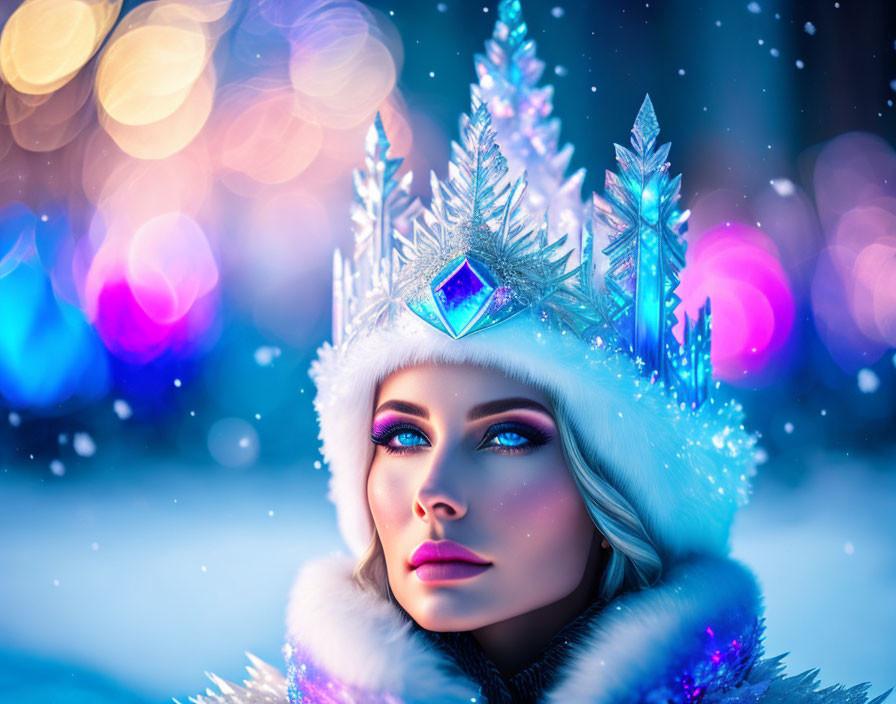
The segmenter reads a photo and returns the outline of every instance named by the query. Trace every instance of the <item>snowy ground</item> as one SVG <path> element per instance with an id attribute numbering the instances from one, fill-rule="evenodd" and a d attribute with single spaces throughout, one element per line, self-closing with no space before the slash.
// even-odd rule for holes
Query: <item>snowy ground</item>
<path id="1" fill-rule="evenodd" d="M 87 478 L 43 476 L 43 481 L 0 469 L 0 689 L 21 704 L 53 702 L 163 702 L 205 690 L 204 670 L 212 670 L 230 680 L 242 677 L 245 649 L 278 664 L 287 591 L 298 566 L 309 557 L 341 549 L 331 508 L 324 500 L 326 475 L 309 464 L 303 466 L 232 471 L 151 464 Z M 768 481 L 760 482 L 754 501 L 742 514 L 735 528 L 734 555 L 756 569 L 766 593 L 769 653 L 792 652 L 787 661 L 792 672 L 820 666 L 823 683 L 872 681 L 874 693 L 896 684 L 896 544 L 896 474 L 862 461 L 828 459 L 796 490 Z"/>
<path id="2" fill-rule="evenodd" d="M 892 647 L 896 626 L 896 471 L 896 454 L 873 462 L 844 458 L 829 458 L 813 463 L 817 469 L 796 489 L 789 489 L 772 481 L 760 483 L 750 505 L 738 516 L 733 535 L 734 556 L 755 569 L 765 595 L 767 625 L 766 650 L 767 654 L 792 653 L 785 659 L 792 674 L 818 667 L 823 684 L 871 682 L 876 694 L 896 685 L 896 648 Z"/>

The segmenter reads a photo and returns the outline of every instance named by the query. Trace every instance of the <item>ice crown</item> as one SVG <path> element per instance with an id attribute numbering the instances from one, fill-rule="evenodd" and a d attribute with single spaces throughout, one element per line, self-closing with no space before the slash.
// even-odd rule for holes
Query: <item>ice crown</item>
<path id="1" fill-rule="evenodd" d="M 634 373 L 659 383 L 683 406 L 697 408 L 707 399 L 711 382 L 709 300 L 693 321 L 685 315 L 681 344 L 675 337 L 678 280 L 685 263 L 687 212 L 678 211 L 680 176 L 669 177 L 669 144 L 655 145 L 660 128 L 649 96 L 645 97 L 631 132 L 631 149 L 615 144 L 617 172 L 606 172 L 604 195 L 581 202 L 582 171 L 568 178 L 563 175 L 573 150 L 568 146 L 557 152 L 559 120 L 550 117 L 551 88 L 536 86 L 544 66 L 535 55 L 517 0 L 499 4 L 499 18 L 485 55 L 475 58 L 480 84 L 472 86 L 471 112 L 461 118 L 459 142 L 453 142 L 447 180 L 431 175 L 432 197 L 428 208 L 410 195 L 411 174 L 396 178 L 402 160 L 388 157 L 389 144 L 379 114 L 367 135 L 365 167 L 355 173 L 352 215 L 355 237 L 354 257 L 345 260 L 337 250 L 334 259 L 333 344 L 340 347 L 375 327 L 387 324 L 405 307 L 454 338 L 476 333 L 527 311 L 540 323 L 575 335 L 594 347 L 604 347 L 632 358 Z M 538 175 L 530 188 L 527 174 Z M 560 231 L 552 218 L 569 227 Z"/>

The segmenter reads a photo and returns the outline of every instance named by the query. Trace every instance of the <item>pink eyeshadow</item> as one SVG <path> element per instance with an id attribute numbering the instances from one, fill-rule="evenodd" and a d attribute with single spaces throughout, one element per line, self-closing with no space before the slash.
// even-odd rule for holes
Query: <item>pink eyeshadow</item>
<path id="1" fill-rule="evenodd" d="M 373 420 L 371 431 L 374 436 L 380 436 L 392 426 L 404 421 L 403 417 L 395 413 L 382 413 Z"/>
<path id="2" fill-rule="evenodd" d="M 546 418 L 544 414 L 538 411 L 531 411 L 524 409 L 507 411 L 499 416 L 499 420 L 495 420 L 493 424 L 507 422 L 517 422 L 523 424 L 532 426 L 546 435 L 553 436 L 558 435 L 556 424 Z"/>

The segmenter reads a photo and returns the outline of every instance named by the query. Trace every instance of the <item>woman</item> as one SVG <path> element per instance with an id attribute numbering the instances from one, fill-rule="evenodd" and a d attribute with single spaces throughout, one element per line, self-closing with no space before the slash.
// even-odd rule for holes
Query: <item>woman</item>
<path id="1" fill-rule="evenodd" d="M 299 666 L 325 668 L 326 679 L 291 677 L 315 701 L 332 676 L 345 683 L 364 673 L 364 690 L 398 693 L 398 701 L 485 701 L 489 702 L 652 701 L 635 693 L 660 692 L 695 698 L 708 686 L 720 687 L 739 681 L 758 654 L 758 602 L 755 584 L 747 572 L 735 564 L 707 556 L 683 559 L 657 587 L 663 562 L 632 505 L 587 463 L 568 418 L 545 393 L 494 368 L 444 363 L 405 367 L 389 375 L 378 389 L 371 429 L 374 452 L 365 488 L 375 529 L 368 551 L 355 569 L 345 561 L 340 584 L 337 560 L 306 571 L 295 590 L 290 618 Z M 335 625 L 339 642 L 328 645 Z"/>
<path id="2" fill-rule="evenodd" d="M 866 702 L 866 686 L 817 692 L 814 675 L 784 677 L 780 658 L 761 659 L 762 620 L 759 591 L 750 572 L 727 558 L 729 529 L 736 508 L 744 502 L 753 468 L 753 440 L 740 422 L 740 406 L 708 396 L 708 323 L 686 321 L 685 345 L 674 343 L 668 318 L 654 331 L 643 323 L 662 299 L 645 295 L 657 282 L 631 265 L 626 289 L 631 310 L 612 316 L 607 299 L 614 291 L 613 246 L 624 235 L 611 236 L 607 271 L 594 262 L 591 227 L 576 246 L 531 228 L 523 206 L 524 180 L 511 186 L 487 111 L 474 89 L 473 111 L 462 122 L 462 143 L 455 148 L 449 182 L 434 180 L 432 208 L 416 216 L 413 236 L 392 229 L 414 207 L 393 177 L 398 163 L 385 157 L 388 146 L 379 120 L 368 139 L 368 168 L 357 176 L 360 230 L 352 265 L 337 258 L 334 292 L 334 344 L 323 346 L 312 369 L 323 444 L 342 535 L 357 556 L 322 559 L 303 568 L 294 588 L 288 613 L 287 677 L 256 659 L 245 689 L 213 678 L 223 691 L 193 701 L 321 703 L 526 702 Z M 615 224 L 628 212 L 647 212 L 653 187 L 662 204 L 636 235 L 645 251 L 652 231 L 678 242 L 677 184 L 651 154 L 658 129 L 647 99 L 632 131 L 636 153 L 621 154 L 619 183 L 631 182 L 629 168 L 647 171 L 648 187 L 631 194 L 618 187 L 601 207 L 604 223 Z M 662 346 L 657 365 L 646 371 L 651 344 Z"/>
<path id="3" fill-rule="evenodd" d="M 425 211 L 409 195 L 378 118 L 368 137 L 366 168 L 356 175 L 355 252 L 350 261 L 335 256 L 333 345 L 324 344 L 312 369 L 323 447 L 342 534 L 355 556 L 322 559 L 304 567 L 294 588 L 288 613 L 287 676 L 253 658 L 252 679 L 241 687 L 213 678 L 222 691 L 193 702 L 386 703 L 517 703 L 866 702 L 865 687 L 819 691 L 813 674 L 785 678 L 780 658 L 761 659 L 761 598 L 750 571 L 727 558 L 729 529 L 736 509 L 745 502 L 754 468 L 753 438 L 742 426 L 740 406 L 710 395 L 709 308 L 684 323 L 683 345 L 673 336 L 675 289 L 685 259 L 677 179 L 671 179 L 652 104 L 646 98 L 632 132 L 633 152 L 617 146 L 618 175 L 608 174 L 606 197 L 560 221 L 587 223 L 568 242 L 537 213 L 569 195 L 562 187 L 527 193 L 525 175 L 511 184 L 499 141 L 513 151 L 515 134 L 498 140 L 490 114 L 509 114 L 506 102 L 490 105 L 502 78 L 487 65 L 454 149 L 447 182 L 433 178 L 433 201 Z M 506 52 L 532 60 L 517 2 L 505 1 L 486 63 Z M 507 75 L 537 81 L 537 72 L 510 71 Z"/>

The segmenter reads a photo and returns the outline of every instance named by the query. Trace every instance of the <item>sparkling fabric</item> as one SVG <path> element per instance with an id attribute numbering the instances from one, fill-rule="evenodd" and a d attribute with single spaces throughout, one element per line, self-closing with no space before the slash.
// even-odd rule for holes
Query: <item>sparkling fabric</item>
<path id="1" fill-rule="evenodd" d="M 701 646 L 690 654 L 689 663 L 672 663 L 666 674 L 657 682 L 649 685 L 638 700 L 639 704 L 685 704 L 702 701 L 709 695 L 717 695 L 741 684 L 757 661 L 761 653 L 762 626 L 759 619 L 754 619 L 736 637 L 720 638 L 711 624 L 707 626 L 701 638 Z"/>
<path id="2" fill-rule="evenodd" d="M 371 692 L 351 686 L 332 677 L 323 669 L 315 666 L 312 660 L 305 653 L 288 644 L 284 648 L 287 664 L 287 694 L 289 704 L 402 704 L 402 700 L 388 693 Z"/>
<path id="3" fill-rule="evenodd" d="M 468 677 L 480 685 L 483 700 L 489 704 L 538 704 L 561 676 L 564 667 L 585 639 L 605 604 L 597 601 L 556 635 L 531 664 L 508 678 L 487 658 L 470 633 L 434 633 L 415 627 L 459 666 Z M 717 695 L 739 685 L 759 658 L 762 627 L 757 618 L 736 636 L 724 641 L 717 636 L 712 626 L 708 626 L 698 639 L 700 645 L 683 660 L 670 663 L 668 669 L 657 681 L 644 683 L 644 689 L 632 699 L 633 704 L 685 704 L 702 701 L 709 694 Z"/>

